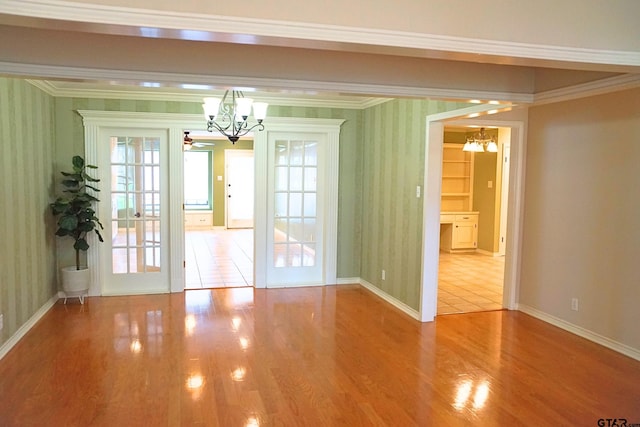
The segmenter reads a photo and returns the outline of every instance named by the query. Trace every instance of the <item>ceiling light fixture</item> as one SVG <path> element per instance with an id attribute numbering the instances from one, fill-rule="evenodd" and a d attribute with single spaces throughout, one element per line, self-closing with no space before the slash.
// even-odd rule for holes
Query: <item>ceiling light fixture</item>
<path id="1" fill-rule="evenodd" d="M 189 151 L 194 147 L 200 148 L 206 146 L 212 146 L 216 145 L 214 143 L 204 142 L 197 142 L 192 139 L 189 135 L 191 131 L 184 131 L 183 146 L 183 150 L 185 151 Z"/>
<path id="2" fill-rule="evenodd" d="M 479 133 L 474 134 L 472 137 L 468 137 L 465 144 L 464 143 L 463 151 L 472 152 L 498 152 L 498 148 L 494 138 L 485 134 L 484 129 L 485 128 L 481 128 Z"/>
<path id="3" fill-rule="evenodd" d="M 250 98 L 245 98 L 242 92 L 234 90 L 227 90 L 222 99 L 213 97 L 204 98 L 203 108 L 205 116 L 207 120 L 207 131 L 212 132 L 217 131 L 229 139 L 233 145 L 243 136 L 255 128 L 259 131 L 265 130 L 262 123 L 266 116 L 268 104 L 263 102 L 255 102 Z M 248 119 L 253 108 L 253 115 L 257 123 L 249 127 Z M 229 91 L 231 94 L 231 101 L 228 100 Z"/>

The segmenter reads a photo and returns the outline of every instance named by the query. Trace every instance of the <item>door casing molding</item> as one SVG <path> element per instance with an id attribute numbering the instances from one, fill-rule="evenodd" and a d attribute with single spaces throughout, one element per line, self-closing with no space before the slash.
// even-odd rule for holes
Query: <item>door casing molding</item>
<path id="1" fill-rule="evenodd" d="M 434 321 L 437 311 L 438 270 L 439 256 L 440 210 L 443 142 L 445 122 L 450 122 L 479 125 L 489 123 L 496 126 L 511 128 L 510 177 L 507 216 L 507 252 L 505 260 L 503 307 L 509 309 L 516 309 L 520 266 L 524 196 L 526 139 L 524 122 L 516 120 L 503 121 L 484 118 L 464 119 L 470 115 L 482 114 L 496 107 L 491 105 L 480 105 L 468 108 L 430 115 L 426 119 L 426 144 L 424 188 L 422 256 L 422 271 L 419 307 L 420 321 L 425 322 Z"/>
<path id="2" fill-rule="evenodd" d="M 159 129 L 168 131 L 169 157 L 169 170 L 173 179 L 169 179 L 169 210 L 168 214 L 169 226 L 170 292 L 181 292 L 184 288 L 184 243 L 182 202 L 177 203 L 173 201 L 184 199 L 183 190 L 183 169 L 182 142 L 184 129 L 195 130 L 205 130 L 205 124 L 202 115 L 188 114 L 153 113 L 89 110 L 77 110 L 83 119 L 85 134 L 85 160 L 90 164 L 100 164 L 98 145 L 100 129 L 108 127 L 125 127 L 143 129 Z M 87 260 L 89 265 L 93 266 L 89 295 L 94 296 L 102 295 L 104 286 L 100 281 L 99 271 L 102 248 L 94 234 L 88 235 L 90 248 L 87 253 Z"/>
<path id="3" fill-rule="evenodd" d="M 84 110 L 77 110 L 83 119 L 85 140 L 85 160 L 90 164 L 98 164 L 99 129 L 103 127 L 125 127 L 168 130 L 169 142 L 169 169 L 171 176 L 169 183 L 169 212 L 170 292 L 182 292 L 184 288 L 184 213 L 182 209 L 183 191 L 183 160 L 182 151 L 184 130 L 207 130 L 202 114 L 186 114 Z M 254 133 L 255 177 L 254 271 L 254 283 L 256 287 L 266 287 L 266 268 L 267 156 L 268 132 L 305 132 L 326 133 L 328 140 L 328 163 L 326 172 L 331 179 L 327 194 L 325 233 L 326 245 L 324 273 L 325 284 L 335 284 L 337 280 L 337 227 L 339 144 L 340 127 L 345 119 L 328 119 L 277 117 L 270 117 L 265 123 L 265 131 Z M 98 275 L 101 249 L 94 235 L 89 235 L 90 248 L 87 255 L 89 265 L 96 266 L 93 270 L 89 296 L 101 296 L 103 286 Z"/>
<path id="4" fill-rule="evenodd" d="M 268 176 L 268 141 L 270 132 L 286 132 L 321 133 L 327 135 L 327 169 L 328 185 L 326 189 L 325 212 L 325 223 L 324 284 L 337 284 L 337 233 L 339 150 L 339 141 L 340 127 L 345 119 L 291 118 L 269 118 L 265 125 L 265 131 L 254 133 L 255 177 L 255 212 L 254 235 L 254 287 L 259 288 L 267 288 L 267 238 L 268 184 L 266 177 Z"/>

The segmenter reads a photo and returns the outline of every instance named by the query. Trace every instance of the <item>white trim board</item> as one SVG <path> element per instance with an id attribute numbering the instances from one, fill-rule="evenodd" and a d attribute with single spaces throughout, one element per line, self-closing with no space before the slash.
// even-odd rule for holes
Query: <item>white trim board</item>
<path id="1" fill-rule="evenodd" d="M 55 304 L 59 298 L 57 293 L 52 297 L 41 307 L 0 347 L 0 361 L 33 327 Z"/>
<path id="2" fill-rule="evenodd" d="M 517 310 L 564 330 L 593 342 L 625 355 L 634 359 L 640 361 L 640 350 L 634 348 L 611 339 L 576 325 L 554 316 L 529 306 L 522 304 L 517 304 Z"/>
<path id="3" fill-rule="evenodd" d="M 385 301 L 403 312 L 413 318 L 420 321 L 420 313 L 403 302 L 388 294 L 375 286 L 369 282 L 365 280 L 360 278 L 358 283 L 363 287 Z"/>

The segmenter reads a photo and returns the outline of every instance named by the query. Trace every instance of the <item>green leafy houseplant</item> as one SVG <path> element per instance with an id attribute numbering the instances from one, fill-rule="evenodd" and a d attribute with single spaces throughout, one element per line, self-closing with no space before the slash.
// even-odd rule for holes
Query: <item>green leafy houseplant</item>
<path id="1" fill-rule="evenodd" d="M 57 223 L 58 227 L 56 236 L 70 236 L 75 240 L 74 247 L 76 254 L 76 269 L 80 271 L 80 251 L 86 251 L 90 248 L 86 240 L 87 233 L 94 231 L 97 235 L 100 242 L 104 241 L 99 230 L 104 228 L 98 218 L 92 206 L 92 202 L 100 202 L 97 198 L 86 192 L 88 188 L 96 192 L 101 191 L 88 183 L 100 182 L 100 180 L 92 177 L 87 173 L 87 169 L 97 169 L 96 166 L 85 164 L 85 160 L 80 156 L 74 156 L 72 160 L 73 172 L 61 172 L 64 177 L 62 184 L 65 188 L 63 196 L 57 198 L 50 206 L 53 216 L 59 216 Z"/>

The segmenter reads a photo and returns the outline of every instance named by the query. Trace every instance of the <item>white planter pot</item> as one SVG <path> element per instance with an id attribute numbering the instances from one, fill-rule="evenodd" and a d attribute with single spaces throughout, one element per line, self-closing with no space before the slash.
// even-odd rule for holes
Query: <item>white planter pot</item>
<path id="1" fill-rule="evenodd" d="M 88 267 L 81 268 L 80 270 L 76 270 L 75 266 L 70 267 L 62 267 L 61 272 L 62 284 L 63 290 L 67 296 L 75 296 L 87 293 L 90 283 L 91 275 Z"/>

